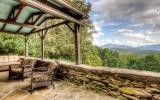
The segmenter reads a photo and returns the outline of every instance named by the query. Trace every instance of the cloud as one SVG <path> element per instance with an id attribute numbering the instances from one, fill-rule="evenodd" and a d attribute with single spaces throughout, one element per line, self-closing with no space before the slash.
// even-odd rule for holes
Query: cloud
<path id="1" fill-rule="evenodd" d="M 128 25 L 128 27 L 143 27 L 145 25 L 141 23 L 137 24 Z"/>
<path id="2" fill-rule="evenodd" d="M 148 42 L 155 42 L 155 41 L 153 38 L 152 40 L 149 34 L 151 34 L 150 32 L 148 35 L 148 32 L 144 33 L 137 32 L 137 33 L 132 30 L 128 29 L 120 29 L 116 32 L 114 33 L 118 34 L 122 34 L 121 35 L 129 37 L 129 38 L 133 38 L 141 40 Z"/>
<path id="3" fill-rule="evenodd" d="M 98 20 L 102 20 L 106 22 L 112 22 L 118 20 L 127 20 L 127 19 L 137 23 L 139 23 L 135 26 L 142 24 L 147 24 L 155 26 L 153 27 L 158 27 L 156 26 L 160 25 L 160 0 L 93 0 L 92 3 L 92 10 L 95 14 L 96 13 L 95 19 Z"/>
<path id="4" fill-rule="evenodd" d="M 115 23 L 111 22 L 113 23 L 107 23 L 108 26 L 116 26 L 121 25 L 119 23 Z"/>
<path id="5" fill-rule="evenodd" d="M 133 46 L 137 46 L 151 44 L 156 44 L 160 43 L 160 0 L 87 0 L 91 2 L 92 6 L 92 14 L 91 16 L 93 20 L 97 34 L 94 35 L 94 44 L 98 45 L 102 45 L 106 43 L 111 43 L 124 44 Z M 108 34 L 110 35 L 110 39 L 104 39 L 105 35 L 107 37 Z M 103 39 L 100 38 L 103 37 Z M 109 33 L 107 34 L 104 33 Z"/>
<path id="6" fill-rule="evenodd" d="M 102 30 L 100 26 L 101 26 L 103 22 L 94 22 L 93 24 L 95 28 L 95 32 L 96 31 L 93 35 L 93 44 L 96 45 L 100 46 L 103 45 L 104 41 L 100 39 L 100 37 L 105 35 L 102 31 Z"/>

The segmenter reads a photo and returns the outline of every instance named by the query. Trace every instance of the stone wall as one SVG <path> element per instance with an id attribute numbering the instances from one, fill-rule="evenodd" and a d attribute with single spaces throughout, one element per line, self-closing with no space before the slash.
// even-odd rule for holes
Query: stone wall
<path id="1" fill-rule="evenodd" d="M 104 67 L 98 67 L 98 68 L 81 65 L 78 66 L 70 64 L 59 64 L 61 65 L 56 75 L 56 77 L 61 79 L 69 81 L 79 85 L 84 85 L 87 87 L 85 88 L 91 89 L 97 92 L 108 95 L 113 96 L 119 98 L 123 100 L 160 100 L 160 73 L 149 72 L 145 71 L 141 71 L 125 69 L 112 68 Z"/>

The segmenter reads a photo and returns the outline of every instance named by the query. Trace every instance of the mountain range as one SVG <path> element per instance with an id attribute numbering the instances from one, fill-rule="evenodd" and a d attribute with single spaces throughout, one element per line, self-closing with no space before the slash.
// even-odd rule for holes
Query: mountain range
<path id="1" fill-rule="evenodd" d="M 122 45 L 109 43 L 104 45 L 103 44 L 102 48 L 108 48 L 112 50 L 120 52 L 125 52 L 123 53 L 127 52 L 140 53 L 145 52 L 149 52 L 147 53 L 152 52 L 160 52 L 160 44 L 152 45 L 146 45 L 135 47 L 130 46 L 126 45 Z"/>

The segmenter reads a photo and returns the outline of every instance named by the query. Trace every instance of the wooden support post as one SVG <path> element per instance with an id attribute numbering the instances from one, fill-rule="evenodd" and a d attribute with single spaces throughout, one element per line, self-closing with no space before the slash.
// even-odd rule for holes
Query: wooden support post
<path id="1" fill-rule="evenodd" d="M 80 32 L 79 34 L 80 25 L 76 24 L 75 25 L 75 47 L 76 61 L 76 65 L 79 65 L 81 62 L 80 58 L 81 60 L 80 55 Z"/>
<path id="2" fill-rule="evenodd" d="M 39 35 L 41 39 L 41 51 L 42 55 L 41 53 L 41 59 L 44 59 L 44 40 L 46 35 L 48 31 L 47 29 L 45 30 L 44 30 L 40 32 L 39 31 Z M 47 26 L 47 25 L 48 24 L 44 25 Z"/>
<path id="3" fill-rule="evenodd" d="M 41 45 L 42 53 L 41 58 L 44 59 L 44 38 L 42 36 L 41 41 Z M 43 32 L 42 31 L 42 33 L 43 33 Z"/>
<path id="4" fill-rule="evenodd" d="M 28 57 L 28 42 L 29 36 L 27 35 L 25 35 L 25 48 L 24 53 L 25 57 Z"/>

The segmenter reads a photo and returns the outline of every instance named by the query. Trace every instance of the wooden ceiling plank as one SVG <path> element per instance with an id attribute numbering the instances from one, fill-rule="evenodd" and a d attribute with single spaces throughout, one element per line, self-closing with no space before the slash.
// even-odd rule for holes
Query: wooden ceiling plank
<path id="1" fill-rule="evenodd" d="M 20 33 L 7 31 L 0 30 L 1 33 L 4 33 L 17 35 L 23 35 L 27 33 Z"/>

